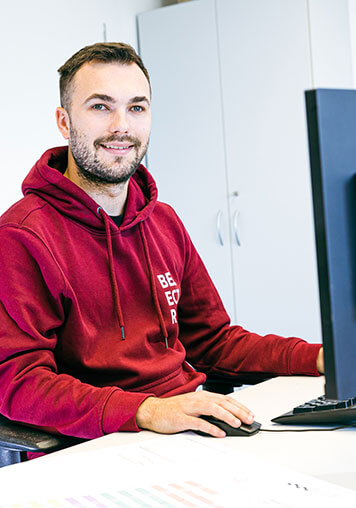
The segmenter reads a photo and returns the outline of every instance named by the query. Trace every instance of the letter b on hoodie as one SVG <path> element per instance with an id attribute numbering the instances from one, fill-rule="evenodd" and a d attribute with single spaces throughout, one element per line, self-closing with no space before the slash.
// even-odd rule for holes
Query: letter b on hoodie
<path id="1" fill-rule="evenodd" d="M 170 273 L 171 272 L 167 272 L 164 274 L 157 275 L 157 277 L 160 283 L 162 288 L 166 288 L 170 286 L 175 286 L 177 285 Z"/>

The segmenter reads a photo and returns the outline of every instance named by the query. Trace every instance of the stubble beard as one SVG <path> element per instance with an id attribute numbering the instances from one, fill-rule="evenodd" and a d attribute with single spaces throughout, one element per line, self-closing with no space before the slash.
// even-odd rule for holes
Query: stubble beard
<path id="1" fill-rule="evenodd" d="M 136 171 L 146 153 L 148 146 L 148 140 L 144 146 L 138 138 L 126 135 L 122 136 L 111 136 L 94 140 L 93 147 L 91 151 L 89 144 L 84 135 L 79 132 L 71 122 L 70 127 L 70 148 L 78 170 L 78 175 L 88 183 L 96 186 L 101 185 L 106 185 L 121 184 L 127 182 L 133 175 Z M 97 152 L 102 144 L 107 144 L 111 142 L 128 142 L 133 145 L 132 151 L 135 150 L 136 155 L 134 159 L 130 161 L 124 162 L 124 157 L 119 155 L 115 158 L 111 164 L 106 164 L 98 159 Z"/>

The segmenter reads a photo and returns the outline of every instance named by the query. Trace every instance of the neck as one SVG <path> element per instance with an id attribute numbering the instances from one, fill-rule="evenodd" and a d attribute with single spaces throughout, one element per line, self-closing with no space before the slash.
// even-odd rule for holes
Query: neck
<path id="1" fill-rule="evenodd" d="M 115 184 L 101 184 L 88 181 L 79 174 L 77 167 L 69 149 L 68 160 L 68 166 L 64 174 L 64 176 L 80 187 L 97 203 L 99 204 L 108 215 L 113 216 L 121 215 L 123 213 L 127 197 L 128 187 L 128 181 L 123 183 Z"/>

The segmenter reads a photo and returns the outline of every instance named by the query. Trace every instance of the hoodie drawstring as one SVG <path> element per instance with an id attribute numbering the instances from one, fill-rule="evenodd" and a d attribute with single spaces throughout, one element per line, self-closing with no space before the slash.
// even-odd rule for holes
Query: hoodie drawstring
<path id="1" fill-rule="evenodd" d="M 109 268 L 111 284 L 113 294 L 114 304 L 117 314 L 121 331 L 122 340 L 125 340 L 124 323 L 122 311 L 120 303 L 119 293 L 115 274 L 113 256 L 111 235 L 110 226 L 108 216 L 104 213 L 102 208 L 98 207 L 97 211 L 103 219 L 105 227 L 106 235 L 106 239 L 109 261 Z"/>
<path id="2" fill-rule="evenodd" d="M 120 303 L 119 292 L 114 267 L 111 232 L 109 220 L 107 214 L 103 212 L 102 208 L 98 206 L 97 213 L 102 217 L 105 227 L 107 248 L 109 261 L 109 266 L 111 285 L 113 294 L 114 304 L 117 313 L 123 341 L 125 340 L 124 323 L 122 311 Z M 157 290 L 147 241 L 144 230 L 143 222 L 139 222 L 139 228 L 143 244 L 145 256 L 148 268 L 150 284 L 155 308 L 159 321 L 162 334 L 164 338 L 166 348 L 168 348 L 168 333 L 165 324 L 157 293 Z"/>
<path id="3" fill-rule="evenodd" d="M 140 230 L 142 239 L 147 263 L 149 272 L 151 289 L 154 303 L 155 307 L 159 320 L 162 333 L 164 337 L 165 343 L 166 348 L 168 348 L 168 333 L 165 324 L 161 308 L 159 303 L 155 281 L 153 271 L 152 264 L 149 252 L 147 240 L 145 235 L 143 222 L 141 221 L 139 225 Z"/>

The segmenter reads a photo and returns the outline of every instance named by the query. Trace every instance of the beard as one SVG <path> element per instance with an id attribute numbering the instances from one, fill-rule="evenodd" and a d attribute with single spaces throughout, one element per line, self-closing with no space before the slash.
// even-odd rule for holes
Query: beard
<path id="1" fill-rule="evenodd" d="M 76 129 L 70 121 L 70 148 L 80 176 L 88 182 L 96 184 L 119 184 L 127 182 L 133 175 L 136 171 L 146 153 L 148 146 L 148 140 L 144 145 L 138 138 L 126 135 L 120 136 L 114 135 L 96 139 L 93 144 L 94 149 L 92 151 L 85 136 Z M 110 164 L 100 160 L 98 156 L 98 150 L 102 144 L 111 142 L 129 142 L 133 147 L 132 149 L 135 154 L 134 158 L 129 161 L 124 161 L 125 157 L 118 155 Z"/>

